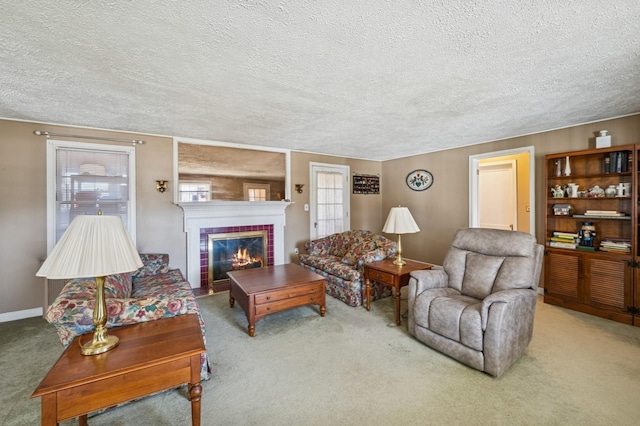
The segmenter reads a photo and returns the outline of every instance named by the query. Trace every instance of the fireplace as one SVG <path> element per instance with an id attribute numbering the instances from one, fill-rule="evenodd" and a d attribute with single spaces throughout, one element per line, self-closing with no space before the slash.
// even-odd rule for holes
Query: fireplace
<path id="1" fill-rule="evenodd" d="M 284 232 L 286 220 L 285 209 L 292 203 L 284 201 L 276 202 L 266 201 L 262 202 L 236 201 L 211 201 L 207 202 L 181 203 L 180 206 L 184 212 L 184 229 L 187 235 L 187 278 L 193 288 L 199 287 L 205 289 L 209 288 L 208 271 L 209 256 L 208 251 L 208 234 L 239 233 L 261 231 L 267 231 L 267 249 L 265 266 L 285 264 L 285 255 Z"/>
<path id="2" fill-rule="evenodd" d="M 199 228 L 200 244 L 200 287 L 206 290 L 210 294 L 230 289 L 226 272 L 239 269 L 246 269 L 274 265 L 274 227 L 270 224 L 260 225 Z"/>
<path id="3" fill-rule="evenodd" d="M 239 232 L 208 234 L 208 287 L 213 289 L 217 285 L 226 284 L 228 280 L 227 272 L 237 270 L 257 268 L 267 266 L 268 258 L 268 234 L 266 230 L 259 231 Z"/>

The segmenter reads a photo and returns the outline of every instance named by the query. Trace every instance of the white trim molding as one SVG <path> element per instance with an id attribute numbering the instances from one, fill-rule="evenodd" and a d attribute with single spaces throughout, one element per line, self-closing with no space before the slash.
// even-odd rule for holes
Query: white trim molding
<path id="1" fill-rule="evenodd" d="M 259 225 L 273 225 L 273 235 L 274 265 L 285 263 L 284 245 L 284 228 L 286 224 L 286 217 L 285 210 L 292 202 L 280 201 L 252 202 L 248 201 L 211 201 L 209 202 L 187 203 L 178 204 L 184 212 L 184 230 L 187 234 L 187 278 L 193 289 L 200 286 L 200 230 L 206 228 Z"/>
<path id="2" fill-rule="evenodd" d="M 43 308 L 32 308 L 32 309 L 10 312 L 0 314 L 0 323 L 29 318 L 36 317 L 43 317 Z"/>

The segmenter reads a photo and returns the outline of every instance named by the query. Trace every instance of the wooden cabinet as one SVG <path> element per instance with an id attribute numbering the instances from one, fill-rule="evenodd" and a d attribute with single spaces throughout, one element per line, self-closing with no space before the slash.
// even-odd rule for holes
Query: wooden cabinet
<path id="1" fill-rule="evenodd" d="M 638 183 L 640 179 L 636 160 L 640 152 L 640 144 L 546 155 L 546 216 L 545 231 L 546 241 L 544 302 L 630 324 L 640 325 L 640 257 L 638 227 Z M 570 188 L 576 184 L 579 190 L 572 194 Z"/>

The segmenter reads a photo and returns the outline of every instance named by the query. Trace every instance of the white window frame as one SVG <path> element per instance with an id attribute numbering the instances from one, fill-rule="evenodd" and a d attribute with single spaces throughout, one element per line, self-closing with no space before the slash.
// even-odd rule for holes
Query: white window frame
<path id="1" fill-rule="evenodd" d="M 249 192 L 250 189 L 264 189 L 266 194 L 265 197 L 265 201 L 269 201 L 271 200 L 270 191 L 270 184 L 247 183 L 243 183 L 243 186 L 244 200 L 249 201 L 250 201 Z"/>
<path id="2" fill-rule="evenodd" d="M 211 200 L 211 182 L 204 180 L 201 181 L 197 180 L 183 180 L 178 183 L 178 200 L 180 203 L 184 203 L 184 201 L 180 201 L 181 196 L 183 192 L 188 192 L 186 191 L 182 191 L 182 185 L 187 185 L 191 184 L 202 185 L 207 187 L 207 195 L 206 200 L 199 200 L 195 202 L 202 202 Z M 187 202 L 193 202 L 192 200 Z"/>
<path id="3" fill-rule="evenodd" d="M 47 254 L 51 252 L 55 246 L 56 242 L 56 229 L 57 223 L 56 210 L 56 187 L 57 177 L 56 152 L 58 148 L 78 149 L 92 151 L 128 153 L 129 181 L 129 202 L 127 216 L 128 220 L 125 224 L 134 243 L 136 242 L 136 198 L 135 147 L 129 147 L 123 146 L 54 140 L 48 139 L 47 144 Z"/>

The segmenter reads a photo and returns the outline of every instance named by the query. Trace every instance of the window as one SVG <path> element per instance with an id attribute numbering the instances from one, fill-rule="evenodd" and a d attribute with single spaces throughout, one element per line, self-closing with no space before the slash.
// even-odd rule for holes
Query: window
<path id="1" fill-rule="evenodd" d="M 179 202 L 197 202 L 210 201 L 211 188 L 211 184 L 209 182 L 187 181 L 181 181 L 179 185 Z"/>
<path id="2" fill-rule="evenodd" d="M 87 214 L 92 215 L 99 214 L 120 216 L 135 242 L 135 148 L 105 145 L 48 140 L 47 157 L 48 237 L 48 251 L 50 252 L 74 218 L 79 215 Z"/>
<path id="3" fill-rule="evenodd" d="M 244 196 L 244 200 L 249 201 L 266 201 L 270 200 L 270 184 L 243 183 Z"/>

